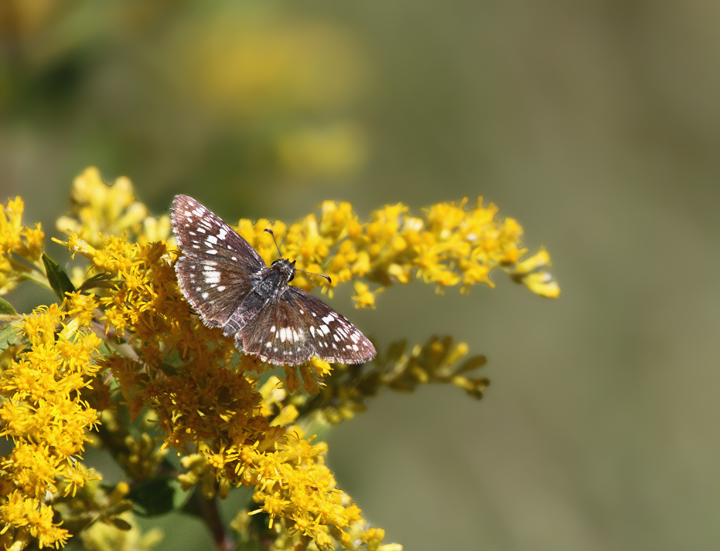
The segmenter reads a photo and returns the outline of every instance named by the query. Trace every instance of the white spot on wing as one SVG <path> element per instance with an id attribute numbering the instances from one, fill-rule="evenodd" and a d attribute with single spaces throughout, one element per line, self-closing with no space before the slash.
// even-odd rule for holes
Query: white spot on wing
<path id="1" fill-rule="evenodd" d="M 221 276 L 220 272 L 216 271 L 206 271 L 204 274 L 206 283 L 210 284 L 214 283 L 216 284 L 220 282 L 220 278 Z"/>
<path id="2" fill-rule="evenodd" d="M 209 295 L 208 292 L 204 292 L 203 294 L 202 292 L 202 297 L 203 299 L 207 299 Z"/>
<path id="3" fill-rule="evenodd" d="M 213 249 L 209 249 L 205 252 L 208 254 L 217 254 L 217 251 Z"/>

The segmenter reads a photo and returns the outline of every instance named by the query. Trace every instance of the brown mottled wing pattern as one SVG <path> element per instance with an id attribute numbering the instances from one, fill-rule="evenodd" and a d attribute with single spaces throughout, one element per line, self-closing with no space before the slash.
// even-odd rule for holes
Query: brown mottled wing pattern
<path id="1" fill-rule="evenodd" d="M 368 361 L 374 357 L 376 352 L 372 343 L 349 321 L 316 297 L 296 287 L 289 286 L 275 304 L 268 305 L 235 336 L 239 346 L 247 352 L 260 356 L 263 360 L 278 364 L 299 364 L 315 355 L 329 362 L 356 364 Z"/>
<path id="2" fill-rule="evenodd" d="M 253 286 L 253 275 L 265 268 L 265 263 L 256 251 L 236 232 L 220 218 L 188 196 L 178 195 L 173 202 L 171 213 L 171 221 L 178 245 L 184 256 L 177 261 L 175 268 L 181 290 L 188 301 L 200 314 L 206 325 L 213 327 L 223 327 Z"/>

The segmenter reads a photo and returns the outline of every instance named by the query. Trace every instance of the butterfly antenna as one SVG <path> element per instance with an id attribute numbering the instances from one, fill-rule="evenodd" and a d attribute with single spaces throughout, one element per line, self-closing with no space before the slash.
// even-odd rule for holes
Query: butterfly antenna
<path id="1" fill-rule="evenodd" d="M 332 282 L 331 278 L 327 275 L 310 272 L 300 269 L 295 268 L 295 272 L 296 271 L 319 277 L 325 278 L 329 283 L 333 283 Z M 271 229 L 267 228 L 264 231 L 268 232 L 272 237 L 278 251 L 280 258 L 283 258 L 281 251 L 275 237 L 274 233 Z"/>
<path id="2" fill-rule="evenodd" d="M 319 274 L 295 268 L 296 271 L 319 277 L 325 278 L 329 283 L 333 283 L 330 277 L 326 275 L 322 274 Z"/>
<path id="3" fill-rule="evenodd" d="M 271 229 L 266 228 L 264 231 L 269 233 L 272 237 L 277 249 L 280 258 L 282 259 L 283 257 L 279 246 L 276 240 L 274 233 Z"/>

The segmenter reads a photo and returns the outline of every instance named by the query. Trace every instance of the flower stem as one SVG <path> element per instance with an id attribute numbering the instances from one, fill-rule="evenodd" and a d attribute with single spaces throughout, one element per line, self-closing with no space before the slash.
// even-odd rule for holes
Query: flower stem
<path id="1" fill-rule="evenodd" d="M 204 499 L 196 488 L 192 495 L 188 506 L 192 508 L 193 512 L 201 518 L 210 532 L 216 545 L 218 551 L 233 551 L 236 545 L 233 539 L 229 536 L 221 518 L 217 502 L 217 496 L 210 499 Z"/>

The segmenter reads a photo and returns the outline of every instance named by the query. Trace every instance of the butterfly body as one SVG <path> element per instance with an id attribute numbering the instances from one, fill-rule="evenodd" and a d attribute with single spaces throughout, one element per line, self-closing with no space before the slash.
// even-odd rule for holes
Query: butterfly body
<path id="1" fill-rule="evenodd" d="M 176 263 L 175 268 L 182 293 L 209 327 L 222 327 L 225 337 L 234 337 L 237 347 L 246 353 L 257 355 L 264 361 L 279 364 L 298 365 L 315 355 L 327 361 L 353 364 L 366 362 L 374 357 L 376 352 L 371 342 L 345 318 L 314 296 L 288 284 L 295 276 L 295 262 L 280 258 L 267 267 L 255 249 L 220 218 L 188 196 L 178 194 L 173 201 L 171 219 L 174 232 L 183 255 Z"/>

